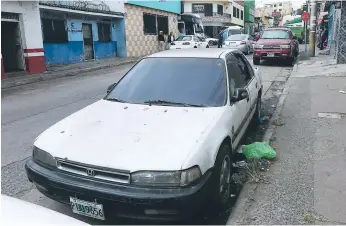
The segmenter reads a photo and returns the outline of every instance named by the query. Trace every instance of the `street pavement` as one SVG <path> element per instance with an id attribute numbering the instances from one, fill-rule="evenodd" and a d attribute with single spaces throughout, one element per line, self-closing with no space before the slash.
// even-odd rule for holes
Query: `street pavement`
<path id="1" fill-rule="evenodd" d="M 34 186 L 27 179 L 24 168 L 25 161 L 32 153 L 32 145 L 35 138 L 47 128 L 60 120 L 102 98 L 106 94 L 106 90 L 109 85 L 117 81 L 130 69 L 132 65 L 123 65 L 113 68 L 109 68 L 87 73 L 83 73 L 77 76 L 63 78 L 20 86 L 2 90 L 2 99 L 1 114 L 2 118 L 1 167 L 1 185 L 2 193 L 7 195 L 38 204 L 74 217 L 92 224 L 99 224 L 98 221 L 72 214 L 69 206 L 64 205 L 51 200 L 40 194 Z M 263 77 L 264 89 L 264 93 L 268 90 L 272 83 L 284 70 L 291 69 L 283 66 L 266 63 L 259 66 Z M 252 64 L 252 55 L 248 56 L 248 58 Z"/>
<path id="2" fill-rule="evenodd" d="M 346 221 L 346 136 L 345 132 L 346 124 L 346 65 L 335 65 L 329 56 L 319 56 L 296 65 L 287 83 L 286 99 L 283 106 L 272 141 L 272 146 L 277 150 L 277 156 L 269 171 L 265 173 L 268 183 L 259 183 L 253 195 L 248 198 L 249 202 L 245 205 L 236 224 L 255 225 L 271 224 L 292 225 L 310 224 L 345 225 Z"/>

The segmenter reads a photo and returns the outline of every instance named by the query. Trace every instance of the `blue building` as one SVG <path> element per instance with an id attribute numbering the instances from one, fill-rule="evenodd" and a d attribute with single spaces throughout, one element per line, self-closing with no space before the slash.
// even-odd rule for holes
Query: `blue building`
<path id="1" fill-rule="evenodd" d="M 124 4 L 119 4 L 119 1 L 115 2 L 107 1 L 110 3 L 91 1 L 40 1 L 40 12 L 42 27 L 43 42 L 45 61 L 47 65 L 52 64 L 66 64 L 90 60 L 97 60 L 115 57 L 124 57 L 127 55 L 126 46 L 125 29 L 124 12 Z"/>
<path id="2" fill-rule="evenodd" d="M 181 12 L 181 0 L 152 0 L 148 1 L 134 0 L 125 0 L 125 10 L 126 14 L 125 18 L 126 42 L 127 56 L 132 57 L 138 57 L 154 53 L 158 51 L 158 43 L 157 39 L 159 30 L 163 32 L 166 36 L 172 31 L 176 38 L 178 35 L 178 16 Z"/>

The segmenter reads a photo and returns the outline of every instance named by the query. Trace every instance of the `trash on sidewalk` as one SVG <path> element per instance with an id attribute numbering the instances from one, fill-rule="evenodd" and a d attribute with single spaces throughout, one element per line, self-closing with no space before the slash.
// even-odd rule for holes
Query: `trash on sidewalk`
<path id="1" fill-rule="evenodd" d="M 247 159 L 258 158 L 256 159 L 264 158 L 268 159 L 272 159 L 276 157 L 276 153 L 274 149 L 266 142 L 255 142 L 255 143 L 247 145 L 244 145 L 242 151 L 244 155 L 245 155 Z"/>
<path id="2" fill-rule="evenodd" d="M 339 92 L 343 94 L 346 94 L 346 91 L 340 90 Z"/>
<path id="3" fill-rule="evenodd" d="M 269 120 L 270 117 L 269 116 L 265 116 L 261 117 L 259 115 L 258 119 L 257 119 L 260 124 L 264 123 L 265 121 Z"/>

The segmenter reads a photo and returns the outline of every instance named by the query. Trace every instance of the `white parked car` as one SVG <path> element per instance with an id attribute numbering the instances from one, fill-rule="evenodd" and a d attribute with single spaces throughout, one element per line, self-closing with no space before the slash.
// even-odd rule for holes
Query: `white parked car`
<path id="1" fill-rule="evenodd" d="M 262 81 L 258 69 L 252 66 L 241 52 L 237 50 L 211 48 L 209 49 L 191 49 L 163 51 L 143 58 L 117 83 L 108 88 L 105 98 L 71 115 L 44 131 L 34 142 L 33 157 L 28 160 L 25 166 L 28 177 L 43 194 L 55 200 L 71 205 L 73 212 L 102 220 L 111 216 L 129 217 L 149 219 L 182 219 L 194 214 L 204 206 L 214 204 L 215 208 L 227 206 L 231 190 L 232 156 L 251 121 L 259 116 L 261 107 Z"/>
<path id="2" fill-rule="evenodd" d="M 208 42 L 204 41 L 206 40 L 202 38 L 197 36 L 191 35 L 184 35 L 186 36 L 181 36 L 177 38 L 174 42 L 171 43 L 170 48 L 171 49 L 181 49 L 198 48 L 209 48 Z"/>
<path id="3" fill-rule="evenodd" d="M 205 42 L 207 42 L 210 48 L 212 46 L 217 46 L 218 44 L 218 39 L 209 37 L 209 36 L 205 34 L 201 34 L 203 35 L 199 36 L 205 39 Z"/>
<path id="4" fill-rule="evenodd" d="M 73 218 L 52 210 L 48 209 L 44 207 L 4 195 L 1 195 L 1 219 L 2 225 L 90 225 L 83 222 Z"/>
<path id="5" fill-rule="evenodd" d="M 253 37 L 247 34 L 236 34 L 228 37 L 223 43 L 224 47 L 228 48 L 237 49 L 241 51 L 245 54 L 249 55 L 249 54 L 254 52 L 254 44 L 255 42 Z"/>

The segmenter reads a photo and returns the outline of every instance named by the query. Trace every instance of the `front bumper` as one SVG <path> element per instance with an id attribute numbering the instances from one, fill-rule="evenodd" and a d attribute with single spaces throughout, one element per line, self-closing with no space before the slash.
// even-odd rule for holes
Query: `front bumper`
<path id="1" fill-rule="evenodd" d="M 256 49 L 255 48 L 253 57 L 257 58 L 266 59 L 285 59 L 291 57 L 291 53 L 290 49 Z M 274 54 L 273 56 L 269 56 L 270 53 Z"/>
<path id="2" fill-rule="evenodd" d="M 30 181 L 34 183 L 40 192 L 52 199 L 66 204 L 70 204 L 69 197 L 75 197 L 82 200 L 93 202 L 97 199 L 97 203 L 103 204 L 105 216 L 107 220 L 119 217 L 138 219 L 165 220 L 180 220 L 185 219 L 198 212 L 203 204 L 209 200 L 211 187 L 211 171 L 206 172 L 198 183 L 186 188 L 174 188 L 170 189 L 164 188 L 146 188 L 108 182 L 94 180 L 87 177 L 81 177 L 57 170 L 49 169 L 38 164 L 30 158 L 26 163 L 25 167 L 27 175 Z"/>

